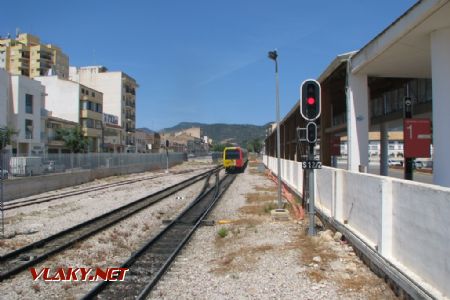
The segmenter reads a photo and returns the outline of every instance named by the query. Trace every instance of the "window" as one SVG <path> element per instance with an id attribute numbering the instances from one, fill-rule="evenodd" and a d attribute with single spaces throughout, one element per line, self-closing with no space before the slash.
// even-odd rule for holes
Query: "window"
<path id="1" fill-rule="evenodd" d="M 96 109 L 94 110 L 97 111 L 95 112 L 102 113 L 102 105 L 100 104 L 95 104 Z"/>
<path id="2" fill-rule="evenodd" d="M 98 129 L 102 129 L 102 122 L 98 120 L 95 120 L 95 128 Z"/>
<path id="3" fill-rule="evenodd" d="M 91 93 L 92 97 L 95 97 L 95 92 L 92 91 Z"/>
<path id="4" fill-rule="evenodd" d="M 81 89 L 81 94 L 84 94 L 85 92 L 85 91 L 82 87 Z"/>
<path id="5" fill-rule="evenodd" d="M 25 112 L 29 114 L 33 114 L 33 96 L 28 94 L 26 94 L 25 97 Z"/>
<path id="6" fill-rule="evenodd" d="M 81 121 L 82 127 L 89 128 L 94 128 L 94 120 L 90 119 L 81 119 Z"/>
<path id="7" fill-rule="evenodd" d="M 25 138 L 28 139 L 33 139 L 33 121 L 28 119 L 26 119 L 25 122 Z"/>

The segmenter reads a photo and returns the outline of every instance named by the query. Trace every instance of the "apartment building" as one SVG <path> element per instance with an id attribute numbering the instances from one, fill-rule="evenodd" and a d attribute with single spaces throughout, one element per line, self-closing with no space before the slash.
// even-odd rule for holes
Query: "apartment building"
<path id="1" fill-rule="evenodd" d="M 155 132 L 150 132 L 143 130 L 141 130 L 137 129 L 135 135 L 137 150 L 138 153 L 159 153 L 160 151 L 161 143 L 161 139 L 159 134 Z"/>
<path id="2" fill-rule="evenodd" d="M 43 140 L 45 124 L 45 88 L 41 83 L 21 75 L 12 75 L 5 71 L 0 69 L 0 127 L 9 127 L 17 133 L 13 136 L 10 147 L 13 153 L 19 155 L 40 155 L 44 153 L 45 149 Z"/>
<path id="3" fill-rule="evenodd" d="M 64 54 L 60 48 L 51 44 L 43 45 L 38 37 L 27 33 L 23 33 L 18 35 L 15 39 L 11 38 L 0 38 L 0 69 L 4 69 L 15 75 L 23 75 L 33 78 L 38 76 L 55 75 L 67 79 L 69 74 L 69 60 L 68 56 Z"/>
<path id="4" fill-rule="evenodd" d="M 109 114 L 103 113 L 103 151 L 116 153 L 117 152 L 124 152 L 124 134 L 122 128 L 119 124 L 117 116 Z"/>
<path id="5" fill-rule="evenodd" d="M 106 67 L 100 66 L 89 66 L 80 68 L 70 67 L 69 72 L 69 78 L 72 80 L 102 92 L 104 99 L 104 111 L 109 114 L 118 116 L 118 125 L 122 127 L 124 138 L 125 152 L 136 152 L 135 130 L 136 126 L 136 90 L 138 85 L 133 78 L 121 71 L 108 71 Z"/>
<path id="6" fill-rule="evenodd" d="M 58 129 L 72 129 L 79 125 L 78 122 L 74 122 L 70 121 L 50 115 L 48 115 L 46 119 L 45 134 L 45 139 L 44 141 L 46 145 L 46 152 L 50 154 L 66 153 L 70 153 L 72 151 L 67 148 L 65 143 L 62 139 L 58 133 Z"/>
<path id="7" fill-rule="evenodd" d="M 103 102 L 103 94 L 96 90 L 75 82 L 54 76 L 43 76 L 34 78 L 46 87 L 46 97 L 45 108 L 51 112 L 52 116 L 79 123 L 84 135 L 88 141 L 88 152 L 100 152 L 102 140 Z"/>

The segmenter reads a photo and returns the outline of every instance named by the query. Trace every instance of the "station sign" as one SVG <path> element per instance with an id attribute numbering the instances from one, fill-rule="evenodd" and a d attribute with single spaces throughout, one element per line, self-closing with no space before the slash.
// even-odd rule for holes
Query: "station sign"
<path id="1" fill-rule="evenodd" d="M 428 119 L 416 119 L 412 118 L 410 119 L 404 119 L 403 127 L 404 139 L 404 154 L 405 158 L 426 158 L 431 157 L 430 149 L 431 141 L 431 121 Z"/>

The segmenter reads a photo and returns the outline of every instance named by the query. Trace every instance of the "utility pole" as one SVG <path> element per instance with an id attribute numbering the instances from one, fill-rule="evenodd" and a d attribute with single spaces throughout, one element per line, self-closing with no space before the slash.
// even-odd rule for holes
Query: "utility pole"
<path id="1" fill-rule="evenodd" d="M 406 96 L 404 99 L 404 118 L 407 119 L 411 119 L 412 117 L 412 100 L 409 94 L 409 83 L 407 83 L 406 86 Z M 406 157 L 404 159 L 404 179 L 409 180 L 413 180 L 413 164 L 414 158 Z"/>

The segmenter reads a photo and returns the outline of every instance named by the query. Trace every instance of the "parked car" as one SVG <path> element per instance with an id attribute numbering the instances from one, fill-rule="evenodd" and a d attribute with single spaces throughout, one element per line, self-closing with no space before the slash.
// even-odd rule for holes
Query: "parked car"
<path id="1" fill-rule="evenodd" d="M 414 161 L 414 168 L 419 169 L 423 168 L 424 167 L 424 163 L 420 161 Z"/>
<path id="2" fill-rule="evenodd" d="M 44 161 L 43 167 L 44 165 L 44 171 L 47 172 L 54 172 L 55 170 L 55 161 L 51 161 L 53 160 L 45 162 Z"/>
<path id="3" fill-rule="evenodd" d="M 403 165 L 401 161 L 395 160 L 393 160 L 389 159 L 388 162 L 388 166 L 401 166 Z"/>
<path id="4" fill-rule="evenodd" d="M 6 179 L 7 177 L 8 179 L 8 171 L 4 169 L 0 169 L 0 177 L 2 177 Z"/>

